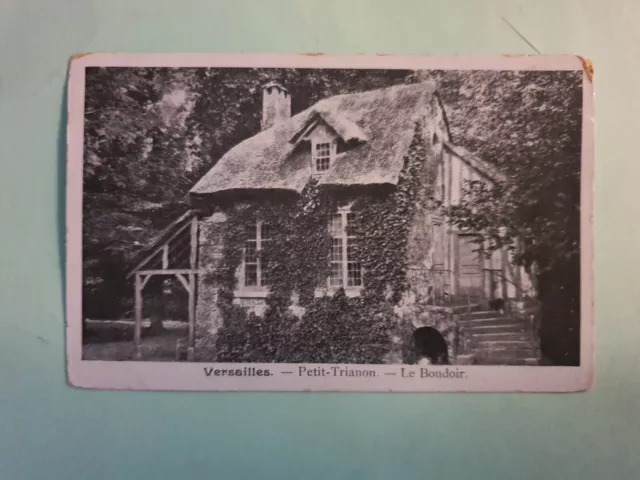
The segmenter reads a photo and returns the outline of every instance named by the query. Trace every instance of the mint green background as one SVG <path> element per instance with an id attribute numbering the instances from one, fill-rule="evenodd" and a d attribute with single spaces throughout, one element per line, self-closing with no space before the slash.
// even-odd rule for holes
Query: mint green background
<path id="1" fill-rule="evenodd" d="M 312 1 L 113 0 L 0 0 L 0 411 L 0 479 L 250 478 L 273 479 L 343 478 L 624 479 L 640 478 L 639 276 L 640 204 L 638 194 L 639 79 L 640 39 L 637 33 L 639 1 L 376 1 L 336 0 Z M 69 55 L 84 51 L 176 52 L 257 51 L 287 52 L 476 54 L 533 53 L 530 47 L 505 24 L 504 16 L 543 53 L 580 53 L 593 59 L 596 67 L 596 273 L 597 385 L 590 393 L 557 395 L 494 394 L 312 394 L 104 392 L 75 390 L 65 385 L 63 308 L 64 142 L 63 91 Z"/>

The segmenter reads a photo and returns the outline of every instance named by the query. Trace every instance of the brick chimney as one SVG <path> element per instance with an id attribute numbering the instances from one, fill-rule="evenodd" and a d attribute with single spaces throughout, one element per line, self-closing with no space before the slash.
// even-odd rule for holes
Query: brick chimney
<path id="1" fill-rule="evenodd" d="M 274 81 L 263 86 L 263 100 L 262 123 L 262 130 L 267 129 L 290 118 L 291 114 L 291 96 L 288 90 Z"/>

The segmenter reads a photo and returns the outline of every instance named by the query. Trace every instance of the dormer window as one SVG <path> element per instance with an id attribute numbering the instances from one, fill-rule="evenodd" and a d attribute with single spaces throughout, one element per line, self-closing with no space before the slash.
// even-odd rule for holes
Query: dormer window
<path id="1" fill-rule="evenodd" d="M 312 142 L 313 154 L 313 168 L 315 173 L 323 173 L 329 170 L 333 161 L 335 154 L 335 141 L 323 141 Z"/>

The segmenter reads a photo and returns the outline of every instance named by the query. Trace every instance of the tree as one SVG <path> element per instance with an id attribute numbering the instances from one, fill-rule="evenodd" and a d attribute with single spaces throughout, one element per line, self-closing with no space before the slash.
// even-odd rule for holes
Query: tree
<path id="1" fill-rule="evenodd" d="M 88 68 L 86 78 L 83 244 L 84 290 L 84 316 L 112 316 L 125 314 L 131 307 L 131 285 L 123 280 L 126 272 L 139 250 L 167 224 L 167 219 L 180 215 L 188 208 L 187 194 L 192 185 L 230 148 L 259 131 L 261 115 L 261 86 L 270 81 L 280 81 L 293 92 L 293 114 L 323 98 L 335 94 L 376 88 L 402 82 L 408 71 L 249 69 L 182 68 Z"/>
<path id="2" fill-rule="evenodd" d="M 172 97 L 177 92 L 186 91 L 189 78 L 169 69 L 121 68 L 88 68 L 86 75 L 85 136 L 83 199 L 83 257 L 84 279 L 83 304 L 84 316 L 110 317 L 124 314 L 130 306 L 130 285 L 125 281 L 125 273 L 132 259 L 145 243 L 166 224 L 168 218 L 178 214 L 186 208 L 185 194 L 194 179 L 190 176 L 188 150 L 184 147 L 190 138 L 185 121 L 191 107 L 188 95 L 177 103 Z"/>
<path id="3" fill-rule="evenodd" d="M 580 208 L 580 195 L 582 72 L 551 71 L 547 72 L 477 72 L 467 75 L 456 72 L 436 72 L 428 74 L 437 78 L 447 110 L 454 141 L 468 148 L 495 165 L 506 175 L 507 180 L 491 189 L 479 181 L 467 184 L 468 195 L 460 204 L 445 211 L 452 223 L 460 227 L 484 232 L 489 244 L 488 252 L 504 246 L 513 252 L 516 263 L 524 266 L 538 278 L 538 297 L 542 304 L 542 351 L 554 361 L 565 364 L 579 362 Z"/>

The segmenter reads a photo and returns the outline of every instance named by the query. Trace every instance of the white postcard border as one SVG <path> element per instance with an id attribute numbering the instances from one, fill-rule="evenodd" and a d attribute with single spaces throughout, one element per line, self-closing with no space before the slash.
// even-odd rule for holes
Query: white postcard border
<path id="1" fill-rule="evenodd" d="M 75 55 L 71 60 L 68 85 L 66 241 L 66 326 L 68 383 L 83 388 L 151 390 L 230 391 L 338 391 L 423 392 L 574 392 L 588 390 L 594 382 L 593 224 L 594 126 L 593 85 L 591 64 L 580 57 L 567 55 L 462 56 L 283 54 L 95 54 Z M 583 70 L 583 126 L 581 180 L 581 359 L 579 367 L 541 366 L 434 366 L 422 367 L 409 365 L 251 364 L 216 364 L 200 362 L 88 361 L 82 359 L 82 193 L 84 125 L 84 69 L 89 66 L 184 67 L 344 68 L 480 70 Z M 373 376 L 347 376 L 341 372 L 373 372 Z M 268 370 L 271 376 L 257 375 L 258 371 Z"/>

